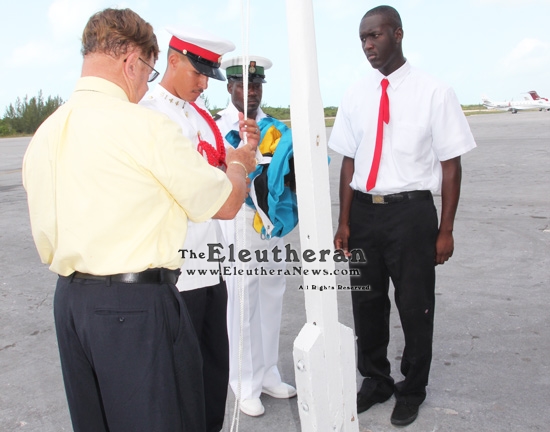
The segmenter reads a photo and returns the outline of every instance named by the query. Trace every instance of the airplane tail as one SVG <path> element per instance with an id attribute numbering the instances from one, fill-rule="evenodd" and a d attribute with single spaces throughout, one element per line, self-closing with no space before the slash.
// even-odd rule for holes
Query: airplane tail
<path id="1" fill-rule="evenodd" d="M 537 100 L 541 99 L 537 92 L 535 91 L 531 91 L 527 92 L 531 97 L 533 100 Z"/>
<path id="2" fill-rule="evenodd" d="M 548 98 L 544 98 L 539 96 L 537 92 L 533 90 L 533 91 L 526 92 L 531 96 L 531 98 L 534 100 L 540 100 L 547 101 L 548 103 Z"/>

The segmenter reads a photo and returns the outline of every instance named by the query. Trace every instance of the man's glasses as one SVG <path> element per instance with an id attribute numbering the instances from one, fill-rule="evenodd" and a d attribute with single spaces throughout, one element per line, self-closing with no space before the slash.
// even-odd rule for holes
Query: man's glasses
<path id="1" fill-rule="evenodd" d="M 152 82 L 153 81 L 159 76 L 159 72 L 154 69 L 153 67 L 143 60 L 144 59 L 139 58 L 140 62 L 141 61 L 148 66 L 152 70 L 150 74 L 149 75 L 148 82 Z"/>

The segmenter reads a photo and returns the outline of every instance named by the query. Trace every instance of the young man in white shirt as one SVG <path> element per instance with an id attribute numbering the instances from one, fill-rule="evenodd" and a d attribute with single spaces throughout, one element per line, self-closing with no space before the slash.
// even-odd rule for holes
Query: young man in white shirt
<path id="1" fill-rule="evenodd" d="M 419 406 L 425 399 L 432 353 L 433 324 L 435 296 L 435 265 L 443 264 L 452 256 L 454 243 L 452 231 L 460 193 L 461 173 L 461 155 L 474 148 L 475 143 L 456 96 L 450 87 L 411 66 L 403 55 L 402 47 L 403 31 L 400 16 L 396 10 L 388 6 L 379 6 L 367 12 L 360 22 L 359 35 L 364 53 L 375 71 L 351 86 L 341 103 L 329 142 L 330 147 L 344 156 L 340 175 L 340 211 L 338 228 L 334 240 L 335 248 L 344 250 L 361 249 L 366 253 L 367 264 L 349 264 L 360 271 L 360 276 L 351 278 L 352 286 L 369 286 L 368 290 L 351 292 L 358 351 L 358 368 L 364 379 L 357 398 L 358 412 L 367 411 L 373 404 L 383 402 L 395 394 L 396 404 L 391 417 L 392 424 L 402 427 L 411 423 L 417 418 Z M 390 278 L 395 288 L 395 302 L 398 309 L 405 338 L 401 367 L 404 380 L 394 384 L 387 355 L 391 303 L 388 294 Z M 442 199 L 441 219 L 439 225 L 432 194 L 440 192 Z"/>

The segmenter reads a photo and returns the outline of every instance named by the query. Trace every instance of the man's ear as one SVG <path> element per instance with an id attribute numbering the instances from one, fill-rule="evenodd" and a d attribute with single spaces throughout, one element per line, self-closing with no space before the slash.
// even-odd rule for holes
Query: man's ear
<path id="1" fill-rule="evenodd" d="M 169 53 L 167 61 L 168 61 L 168 67 L 172 69 L 176 69 L 178 65 L 181 60 L 180 54 L 176 52 L 172 51 Z"/>
<path id="2" fill-rule="evenodd" d="M 133 80 L 136 79 L 137 73 L 137 64 L 139 61 L 139 53 L 136 51 L 132 51 L 134 52 L 129 53 L 124 61 L 124 72 L 129 78 Z"/>
<path id="3" fill-rule="evenodd" d="M 232 81 L 228 81 L 227 84 L 227 91 L 230 93 L 232 93 L 233 87 L 233 83 Z"/>
<path id="4" fill-rule="evenodd" d="M 399 43 L 402 42 L 403 36 L 404 36 L 404 32 L 402 28 L 400 27 L 398 27 L 395 31 L 394 33 L 396 41 Z"/>

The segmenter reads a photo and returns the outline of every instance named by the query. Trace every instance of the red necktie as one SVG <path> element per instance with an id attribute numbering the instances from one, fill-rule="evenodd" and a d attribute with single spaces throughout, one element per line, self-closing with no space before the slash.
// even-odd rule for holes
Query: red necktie
<path id="1" fill-rule="evenodd" d="M 371 168 L 366 185 L 367 192 L 371 190 L 375 186 L 380 162 L 382 150 L 384 123 L 388 124 L 389 120 L 389 99 L 387 93 L 387 89 L 389 82 L 385 77 L 381 82 L 382 91 L 381 94 L 376 140 L 374 154 Z"/>

